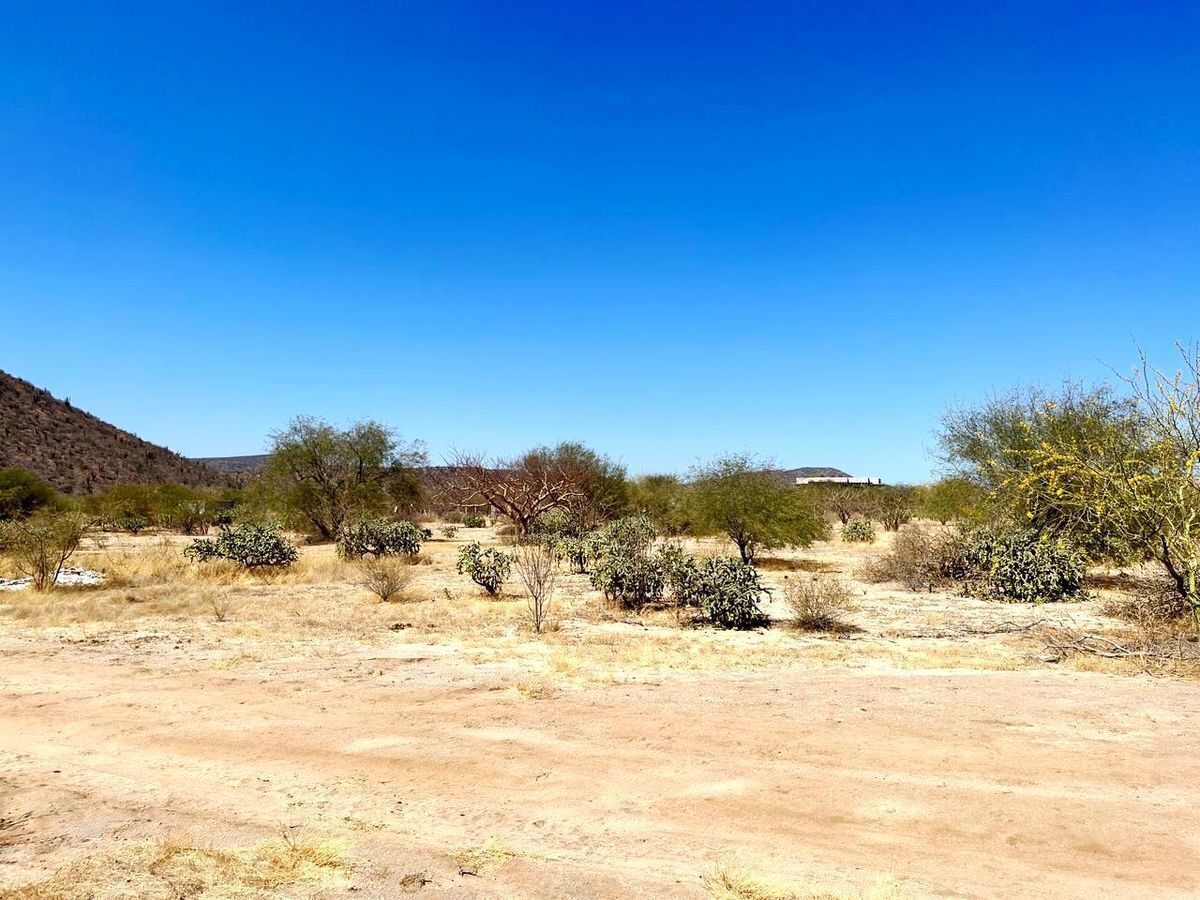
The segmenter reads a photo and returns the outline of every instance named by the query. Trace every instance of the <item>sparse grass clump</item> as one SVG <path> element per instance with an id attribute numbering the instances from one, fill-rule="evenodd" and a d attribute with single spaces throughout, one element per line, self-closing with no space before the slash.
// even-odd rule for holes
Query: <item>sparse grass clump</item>
<path id="1" fill-rule="evenodd" d="M 402 599 L 413 578 L 413 570 L 398 558 L 385 556 L 362 561 L 360 569 L 359 584 L 376 596 L 382 603 Z"/>
<path id="2" fill-rule="evenodd" d="M 100 897 L 137 897 L 146 900 L 176 900 L 181 897 L 244 897 L 272 895 L 299 886 L 336 890 L 350 887 L 350 865 L 341 844 L 328 841 L 307 841 L 285 836 L 243 850 L 191 846 L 173 841 L 129 844 L 113 851 L 82 856 L 43 880 L 0 892 L 4 900 L 89 900 Z"/>
<path id="3" fill-rule="evenodd" d="M 794 628 L 812 631 L 838 631 L 847 628 L 843 617 L 855 608 L 849 587 L 841 579 L 815 577 L 788 579 L 785 584 L 785 598 L 792 611 Z"/>

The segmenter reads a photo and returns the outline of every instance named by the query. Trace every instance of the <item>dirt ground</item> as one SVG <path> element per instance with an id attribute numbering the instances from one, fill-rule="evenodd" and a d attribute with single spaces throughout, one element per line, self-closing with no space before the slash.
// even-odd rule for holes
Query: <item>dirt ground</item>
<path id="1" fill-rule="evenodd" d="M 91 550 L 80 561 L 111 573 L 109 589 L 0 596 L 0 885 L 13 897 L 355 896 L 552 897 L 1192 897 L 1200 894 L 1200 757 L 1195 753 L 1200 697 L 1195 679 L 1141 674 L 1091 661 L 1048 662 L 1042 630 L 1055 624 L 1118 635 L 1122 626 L 1100 614 L 1100 601 L 1025 608 L 863 583 L 854 577 L 864 559 L 887 548 L 824 545 L 785 555 L 765 569 L 772 585 L 818 567 L 849 578 L 859 596 L 849 633 L 828 637 L 776 627 L 742 635 L 676 627 L 665 612 L 638 616 L 606 610 L 581 575 L 563 578 L 557 631 L 533 636 L 516 586 L 505 601 L 484 600 L 452 567 L 458 544 L 491 533 L 466 531 L 428 544 L 405 603 L 380 604 L 353 584 L 354 571 L 324 548 L 307 548 L 295 574 L 262 580 L 176 566 L 179 539 L 125 538 Z M 264 875 L 263 845 L 332 848 L 306 869 Z"/>

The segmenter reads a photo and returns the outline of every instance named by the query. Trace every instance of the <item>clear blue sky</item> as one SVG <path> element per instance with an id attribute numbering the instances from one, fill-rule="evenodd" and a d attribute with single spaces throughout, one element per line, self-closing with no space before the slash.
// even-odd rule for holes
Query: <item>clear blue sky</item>
<path id="1" fill-rule="evenodd" d="M 535 443 L 578 438 L 638 471 L 676 470 L 723 450 L 754 450 L 787 465 L 831 465 L 892 480 L 927 478 L 933 427 L 946 406 L 1016 384 L 1099 378 L 1133 361 L 1136 344 L 1165 360 L 1172 341 L 1195 339 L 1200 308 L 1200 4 L 1190 3 L 693 3 L 118 3 L 0 4 L 0 366 L 117 424 L 192 456 L 260 452 L 266 433 L 300 412 L 344 422 L 371 415 L 428 444 L 435 459 L 451 446 L 508 454 Z"/>

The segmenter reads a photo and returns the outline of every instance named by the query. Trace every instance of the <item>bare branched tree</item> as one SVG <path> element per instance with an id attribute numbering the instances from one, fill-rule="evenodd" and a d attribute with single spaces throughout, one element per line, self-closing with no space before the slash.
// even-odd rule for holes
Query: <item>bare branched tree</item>
<path id="1" fill-rule="evenodd" d="M 519 576 L 527 591 L 529 609 L 532 623 L 536 632 L 540 634 L 546 626 L 556 587 L 558 572 L 558 561 L 553 551 L 541 542 L 522 545 L 516 550 L 514 564 Z"/>
<path id="2" fill-rule="evenodd" d="M 439 475 L 442 489 L 459 506 L 487 505 L 513 523 L 520 538 L 527 534 L 540 517 L 552 509 L 563 507 L 583 497 L 587 476 L 574 453 L 565 451 L 575 445 L 562 445 L 554 448 L 539 448 L 529 451 L 517 458 L 488 465 L 481 455 L 456 454 Z"/>

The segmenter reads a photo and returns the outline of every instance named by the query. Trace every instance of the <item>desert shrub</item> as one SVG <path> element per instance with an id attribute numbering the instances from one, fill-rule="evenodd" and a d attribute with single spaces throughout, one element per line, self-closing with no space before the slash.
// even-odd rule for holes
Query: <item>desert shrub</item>
<path id="1" fill-rule="evenodd" d="M 599 536 L 605 551 L 611 550 L 628 553 L 646 553 L 657 536 L 657 529 L 648 517 L 639 515 L 623 517 L 612 522 L 600 531 Z"/>
<path id="2" fill-rule="evenodd" d="M 14 468 L 0 469 L 0 520 L 26 518 L 44 508 L 55 505 L 57 501 L 57 494 L 51 486 L 24 469 Z"/>
<path id="3" fill-rule="evenodd" d="M 271 434 L 272 450 L 259 478 L 260 489 L 268 495 L 272 508 L 284 511 L 288 525 L 313 532 L 323 540 L 337 540 L 348 523 L 366 520 L 399 509 L 406 514 L 421 507 L 422 489 L 417 469 L 427 460 L 421 444 L 402 442 L 391 429 L 368 419 L 341 430 L 317 418 L 297 417 L 284 429 Z"/>
<path id="4" fill-rule="evenodd" d="M 875 528 L 871 522 L 864 519 L 859 519 L 848 522 L 844 525 L 841 532 L 843 541 L 851 543 L 873 543 L 876 538 Z"/>
<path id="5" fill-rule="evenodd" d="M 554 539 L 546 544 L 555 554 L 557 558 L 568 562 L 572 571 L 578 574 L 586 574 L 602 551 L 603 545 L 600 535 L 594 532 L 576 536 L 567 536 Z"/>
<path id="6" fill-rule="evenodd" d="M 794 626 L 801 629 L 819 631 L 834 631 L 845 627 L 841 617 L 854 609 L 850 590 L 844 582 L 835 578 L 814 577 L 810 578 L 801 577 L 789 579 L 785 582 L 785 598 L 792 611 Z"/>
<path id="7" fill-rule="evenodd" d="M 949 542 L 941 537 L 932 535 L 915 525 L 907 525 L 899 530 L 889 551 L 879 559 L 867 565 L 866 574 L 869 579 L 877 582 L 896 581 L 903 583 L 909 590 L 918 591 L 923 590 L 932 591 L 945 577 L 952 577 L 952 573 L 948 571 L 947 554 Z"/>
<path id="8" fill-rule="evenodd" d="M 721 628 L 734 629 L 751 629 L 767 623 L 768 619 L 758 605 L 762 598 L 770 592 L 761 584 L 759 573 L 754 567 L 737 559 L 725 557 L 713 557 L 698 563 L 690 557 L 677 563 L 673 573 L 673 588 L 676 601 L 681 606 L 699 608 L 704 621 Z"/>
<path id="9" fill-rule="evenodd" d="M 461 523 L 463 527 L 470 528 L 479 528 L 486 527 L 487 521 L 485 517 L 481 515 L 472 513 L 468 513 L 461 516 Z"/>
<path id="10" fill-rule="evenodd" d="M 235 527 L 223 528 L 215 539 L 205 538 L 197 539 L 183 551 L 186 557 L 199 561 L 222 559 L 229 560 L 247 569 L 272 568 L 282 568 L 294 564 L 299 556 L 297 548 L 282 535 L 278 526 L 268 525 L 243 524 Z"/>
<path id="11" fill-rule="evenodd" d="M 107 529 L 125 532 L 136 536 L 143 530 L 150 526 L 150 520 L 145 516 L 135 513 L 124 513 L 115 518 L 106 522 Z"/>
<path id="12" fill-rule="evenodd" d="M 0 548 L 22 576 L 30 577 L 34 590 L 45 591 L 54 586 L 63 567 L 77 549 L 86 531 L 85 519 L 74 513 L 57 514 L 43 511 L 27 519 L 16 519 L 0 522 Z"/>
<path id="13" fill-rule="evenodd" d="M 377 596 L 381 602 L 388 602 L 394 599 L 400 599 L 413 578 L 413 570 L 395 557 L 384 556 L 364 560 L 361 564 L 359 584 Z"/>
<path id="14" fill-rule="evenodd" d="M 599 556 L 594 564 L 591 574 L 591 584 L 603 593 L 605 598 L 629 608 L 640 608 L 649 602 L 663 598 L 665 583 L 665 573 L 659 561 L 645 554 L 631 552 L 623 548 L 617 547 L 608 549 Z"/>
<path id="15" fill-rule="evenodd" d="M 443 537 L 449 540 L 454 539 L 458 533 L 458 527 L 454 525 L 446 525 L 440 529 L 440 532 Z"/>
<path id="16" fill-rule="evenodd" d="M 1086 566 L 1082 553 L 1064 539 L 1047 537 L 1031 529 L 992 529 L 982 528 L 966 534 L 953 557 L 948 557 L 946 561 L 956 569 L 955 574 L 963 580 L 969 593 L 1006 602 L 1055 602 L 1078 597 L 1082 592 Z"/>
<path id="17" fill-rule="evenodd" d="M 343 559 L 360 559 L 366 556 L 380 557 L 390 555 L 416 556 L 420 553 L 422 541 L 432 539 L 432 532 L 409 522 L 395 522 L 382 519 L 375 519 L 360 522 L 343 528 L 337 542 L 337 551 Z"/>
<path id="18" fill-rule="evenodd" d="M 481 587 L 491 596 L 498 596 L 504 582 L 508 577 L 513 564 L 513 556 L 493 548 L 483 549 L 478 541 L 463 546 L 460 550 L 456 568 L 459 573 L 468 575 L 472 581 Z"/>
<path id="19" fill-rule="evenodd" d="M 514 562 L 519 577 L 527 590 L 530 619 L 536 633 L 540 634 L 547 626 L 557 584 L 558 566 L 558 559 L 553 549 L 545 544 L 537 543 L 529 543 L 518 548 L 514 556 Z"/>
<path id="20" fill-rule="evenodd" d="M 1120 618 L 1146 628 L 1181 623 L 1185 618 L 1194 623 L 1192 604 L 1178 592 L 1172 583 L 1164 579 L 1156 579 L 1151 584 L 1140 586 L 1133 594 L 1108 601 L 1102 610 L 1105 614 Z"/>
<path id="21" fill-rule="evenodd" d="M 610 601 L 635 609 L 663 597 L 666 580 L 665 572 L 660 561 L 651 555 L 651 549 L 656 533 L 653 523 L 645 516 L 632 516 L 620 519 L 603 528 L 586 550 L 594 554 L 591 564 L 591 583 Z"/>

